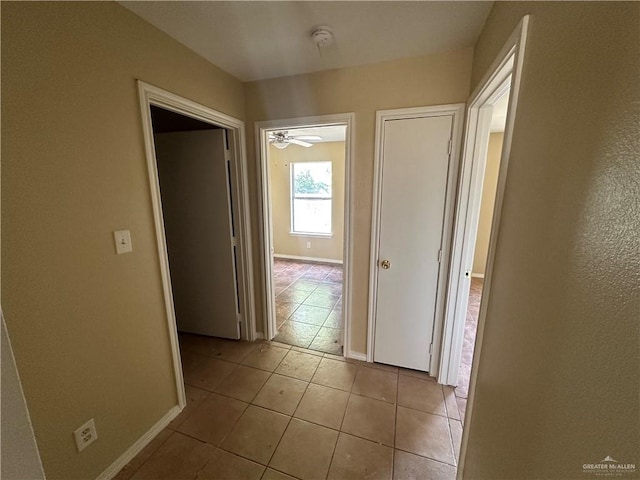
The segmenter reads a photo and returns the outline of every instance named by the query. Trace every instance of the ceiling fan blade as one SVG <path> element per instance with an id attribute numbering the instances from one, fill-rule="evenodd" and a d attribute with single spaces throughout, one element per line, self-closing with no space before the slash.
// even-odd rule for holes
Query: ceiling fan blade
<path id="1" fill-rule="evenodd" d="M 292 144 L 295 144 L 304 147 L 308 148 L 313 146 L 313 144 L 299 140 L 296 138 L 289 138 L 287 141 Z"/>
<path id="2" fill-rule="evenodd" d="M 322 137 L 317 135 L 295 135 L 291 138 L 294 138 L 305 141 L 318 141 L 322 140 Z"/>

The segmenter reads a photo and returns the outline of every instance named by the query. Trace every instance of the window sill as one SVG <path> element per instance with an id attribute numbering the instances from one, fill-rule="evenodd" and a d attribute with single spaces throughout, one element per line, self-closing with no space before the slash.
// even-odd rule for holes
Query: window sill
<path id="1" fill-rule="evenodd" d="M 290 237 L 291 236 L 303 237 L 322 238 L 331 238 L 333 237 L 333 233 L 311 233 L 293 232 L 289 232 Z"/>

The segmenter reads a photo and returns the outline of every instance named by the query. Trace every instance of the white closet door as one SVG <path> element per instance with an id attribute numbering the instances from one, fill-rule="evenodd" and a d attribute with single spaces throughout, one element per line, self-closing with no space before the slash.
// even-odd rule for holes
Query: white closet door
<path id="1" fill-rule="evenodd" d="M 383 130 L 382 185 L 374 355 L 374 361 L 418 370 L 427 371 L 429 364 L 429 348 L 432 341 L 442 242 L 449 158 L 449 142 L 452 136 L 453 117 L 448 115 L 385 121 Z"/>

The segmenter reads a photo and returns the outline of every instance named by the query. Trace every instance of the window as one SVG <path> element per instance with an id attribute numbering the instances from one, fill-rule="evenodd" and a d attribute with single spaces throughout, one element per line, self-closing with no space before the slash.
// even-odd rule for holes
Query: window
<path id="1" fill-rule="evenodd" d="M 332 231 L 331 222 L 332 200 L 332 162 L 291 162 L 291 227 L 292 233 L 330 235 Z"/>

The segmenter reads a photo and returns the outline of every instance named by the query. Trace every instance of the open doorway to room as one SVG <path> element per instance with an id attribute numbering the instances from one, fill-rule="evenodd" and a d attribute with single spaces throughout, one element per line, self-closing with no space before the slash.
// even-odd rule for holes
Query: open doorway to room
<path id="1" fill-rule="evenodd" d="M 474 398 L 485 323 L 487 322 L 487 306 L 490 300 L 492 279 L 505 187 L 507 181 L 512 139 L 516 115 L 529 17 L 525 15 L 505 44 L 471 96 L 468 104 L 464 144 L 457 197 L 457 208 L 454 222 L 451 263 L 438 378 L 440 383 L 454 387 L 446 390 L 455 400 L 463 423 L 462 434 L 455 442 L 460 448 L 457 478 L 462 478 L 470 420 L 473 413 Z"/>
<path id="2" fill-rule="evenodd" d="M 468 397 L 469 386 L 480 307 L 487 264 L 490 237 L 493 219 L 500 166 L 509 95 L 509 89 L 496 101 L 492 108 L 488 138 L 486 143 L 485 166 L 480 188 L 481 197 L 475 201 L 474 211 L 477 215 L 477 233 L 473 248 L 473 255 L 472 270 L 468 273 L 470 280 L 469 292 L 465 316 L 464 337 L 458 375 L 458 381 L 455 394 L 460 405 L 464 406 Z"/>
<path id="3" fill-rule="evenodd" d="M 345 356 L 345 340 L 348 336 L 348 317 L 346 313 L 348 254 L 348 175 L 349 169 L 348 122 L 317 121 L 305 123 L 302 119 L 289 124 L 259 125 L 259 139 L 261 155 L 263 200 L 263 230 L 264 250 L 266 339 L 326 354 Z"/>
<path id="4" fill-rule="evenodd" d="M 275 341 L 295 346 L 337 355 L 343 355 L 343 262 L 345 167 L 345 125 L 333 125 L 273 131 L 269 134 L 267 154 L 273 247 L 273 291 L 275 307 Z"/>
<path id="5" fill-rule="evenodd" d="M 178 332 L 237 340 L 240 336 L 240 305 L 238 300 L 236 226 L 231 178 L 229 141 L 226 129 L 155 106 L 150 106 L 153 134 L 173 298 Z"/>
<path id="6" fill-rule="evenodd" d="M 211 378 L 197 369 L 212 369 L 212 363 L 250 351 L 255 336 L 252 265 L 249 242 L 248 199 L 244 145 L 244 124 L 238 120 L 139 80 L 138 85 L 150 188 L 169 339 L 172 355 L 178 403 L 169 416 L 174 417 L 191 402 L 194 386 L 211 390 Z"/>

